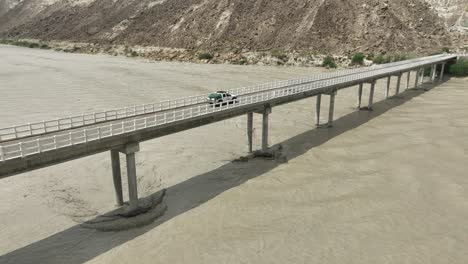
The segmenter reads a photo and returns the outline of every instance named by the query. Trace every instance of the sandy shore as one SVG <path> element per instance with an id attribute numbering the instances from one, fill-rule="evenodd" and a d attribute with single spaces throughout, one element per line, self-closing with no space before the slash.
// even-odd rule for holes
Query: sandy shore
<path id="1" fill-rule="evenodd" d="M 6 179 L 0 181 L 0 263 L 425 263 L 466 263 L 468 259 L 468 181 L 466 177 L 468 150 L 468 79 L 453 79 L 429 91 L 406 91 L 401 98 L 383 101 L 385 81 L 379 81 L 374 112 L 354 112 L 356 88 L 340 92 L 337 97 L 337 120 L 333 129 L 313 129 L 315 99 L 310 99 L 273 109 L 270 121 L 270 144 L 282 144 L 288 162 L 256 160 L 245 163 L 231 162 L 246 152 L 246 117 L 240 117 L 144 143 L 137 156 L 139 189 L 142 197 L 166 188 L 168 210 L 163 218 L 146 227 L 127 231 L 106 233 L 80 228 L 79 223 L 113 209 L 114 202 L 109 155 L 105 153 Z M 1 84 L 0 125 L 4 126 L 135 104 L 146 103 L 177 95 L 190 95 L 273 80 L 305 76 L 324 71 L 324 69 L 159 63 L 115 57 L 72 54 L 0 46 L 0 76 Z M 260 116 L 255 116 L 254 140 L 258 148 L 260 141 Z"/>

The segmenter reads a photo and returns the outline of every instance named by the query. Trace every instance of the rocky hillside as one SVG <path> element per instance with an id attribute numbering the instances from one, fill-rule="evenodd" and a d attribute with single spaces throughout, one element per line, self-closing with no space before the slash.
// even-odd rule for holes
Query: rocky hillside
<path id="1" fill-rule="evenodd" d="M 435 11 L 441 17 L 446 21 L 446 25 L 448 26 L 450 30 L 454 31 L 458 31 L 468 33 L 468 0 L 427 0 Z"/>
<path id="2" fill-rule="evenodd" d="M 283 50 L 305 50 L 320 53 L 344 54 L 356 51 L 373 52 L 429 52 L 452 44 L 447 28 L 465 24 L 464 13 L 458 10 L 450 12 L 452 3 L 466 8 L 466 0 L 451 1 L 427 0 L 433 4 L 444 2 L 440 5 L 431 5 L 423 0 L 0 0 L 0 36 L 12 38 L 33 38 L 49 40 L 61 40 L 107 44 L 143 45 L 225 52 L 259 51 L 276 49 Z"/>

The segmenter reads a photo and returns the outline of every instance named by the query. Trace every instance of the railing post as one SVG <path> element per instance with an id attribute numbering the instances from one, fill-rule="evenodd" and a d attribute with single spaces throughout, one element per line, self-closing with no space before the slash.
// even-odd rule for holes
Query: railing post
<path id="1" fill-rule="evenodd" d="M 25 155 L 24 151 L 23 142 L 20 142 L 19 144 L 19 148 L 21 157 L 24 157 Z"/>
<path id="2" fill-rule="evenodd" d="M 253 113 L 251 112 L 247 114 L 247 129 L 248 145 L 249 153 L 252 153 L 253 151 Z"/>
<path id="3" fill-rule="evenodd" d="M 316 97 L 316 106 L 315 119 L 315 123 L 316 127 L 319 127 L 320 125 L 320 120 L 321 108 L 321 104 L 322 94 L 318 94 Z"/>
<path id="4" fill-rule="evenodd" d="M 362 99 L 363 87 L 363 83 L 362 83 L 360 84 L 359 85 L 358 92 L 357 107 L 358 110 L 361 109 Z"/>
<path id="5" fill-rule="evenodd" d="M 54 149 L 57 149 L 57 144 L 56 135 L 53 136 L 53 141 Z"/>
<path id="6" fill-rule="evenodd" d="M 38 152 L 41 153 L 42 151 L 40 143 L 40 141 L 41 140 L 37 139 L 36 140 L 38 147 Z"/>

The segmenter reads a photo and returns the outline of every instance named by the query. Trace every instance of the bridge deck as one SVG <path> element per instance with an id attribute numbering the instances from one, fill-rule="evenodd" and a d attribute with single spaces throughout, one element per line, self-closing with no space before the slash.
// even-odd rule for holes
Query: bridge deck
<path id="1" fill-rule="evenodd" d="M 118 109 L 92 115 L 89 121 L 83 114 L 81 121 L 74 123 L 72 118 L 65 122 L 53 121 L 42 122 L 43 128 L 38 130 L 34 124 L 14 127 L 12 132 L 4 132 L 13 128 L 1 129 L 3 133 L 0 143 L 0 178 L 113 149 L 120 148 L 128 144 L 147 140 L 253 112 L 259 112 L 264 110 L 266 105 L 270 107 L 287 103 L 322 94 L 330 94 L 337 90 L 391 76 L 398 75 L 410 71 L 445 63 L 457 57 L 456 55 L 438 55 L 430 57 L 366 68 L 341 71 L 323 75 L 318 75 L 310 78 L 280 82 L 260 86 L 238 89 L 230 92 L 239 94 L 238 102 L 214 107 L 205 103 L 206 95 L 197 96 L 168 101 L 155 104 L 132 108 L 125 110 L 121 116 Z"/>

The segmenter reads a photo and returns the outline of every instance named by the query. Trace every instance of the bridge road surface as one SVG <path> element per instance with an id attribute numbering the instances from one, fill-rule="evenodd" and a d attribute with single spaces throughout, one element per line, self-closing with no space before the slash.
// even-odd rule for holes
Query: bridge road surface
<path id="1" fill-rule="evenodd" d="M 324 94 L 330 95 L 330 109 L 329 124 L 333 119 L 333 98 L 337 90 L 366 83 L 371 83 L 371 93 L 368 108 L 372 108 L 373 88 L 377 79 L 397 76 L 401 85 L 402 73 L 416 70 L 420 74 L 424 68 L 432 67 L 433 71 L 432 79 L 436 78 L 434 65 L 442 65 L 441 71 L 446 62 L 455 59 L 456 55 L 439 55 L 410 61 L 361 70 L 348 74 L 338 74 L 333 77 L 319 78 L 315 81 L 289 81 L 286 86 L 274 87 L 241 95 L 238 103 L 223 105 L 219 107 L 213 107 L 205 103 L 197 103 L 175 108 L 108 122 L 102 122 L 76 128 L 68 129 L 66 133 L 60 131 L 2 142 L 0 146 L 0 177 L 5 177 L 27 171 L 110 150 L 124 152 L 127 156 L 127 166 L 134 167 L 134 155 L 139 149 L 138 143 L 147 140 L 246 114 L 250 115 L 255 112 L 264 114 L 263 141 L 268 143 L 268 116 L 273 106 L 292 102 L 313 96 L 320 98 Z M 131 178 L 136 173 L 129 171 L 129 189 L 134 189 L 130 196 L 131 206 L 135 206 L 137 195 L 135 183 L 131 183 Z"/>
<path id="2" fill-rule="evenodd" d="M 23 138 L 37 136 L 47 134 L 54 132 L 60 132 L 83 127 L 89 128 L 93 125 L 115 120 L 123 120 L 130 117 L 134 117 L 158 113 L 175 109 L 181 109 L 206 103 L 207 94 L 193 96 L 168 100 L 150 104 L 139 105 L 117 109 L 108 110 L 104 112 L 98 112 L 73 116 L 66 118 L 56 119 L 5 128 L 0 128 L 0 142 L 5 142 Z M 311 77 L 263 84 L 249 87 L 245 87 L 228 91 L 232 94 L 242 96 L 280 88 L 293 87 L 302 84 L 328 79 L 372 71 L 379 69 L 393 67 L 423 60 L 425 58 L 420 58 L 411 60 L 393 63 L 390 65 L 375 65 L 372 67 L 343 70 L 326 74 L 316 75 Z"/>

